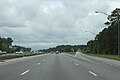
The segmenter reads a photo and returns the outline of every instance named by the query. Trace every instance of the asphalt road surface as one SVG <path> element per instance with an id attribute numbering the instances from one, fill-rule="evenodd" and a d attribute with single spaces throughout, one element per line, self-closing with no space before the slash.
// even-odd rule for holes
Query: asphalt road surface
<path id="1" fill-rule="evenodd" d="M 78 57 L 73 56 L 75 55 L 71 55 L 60 53 L 62 54 L 53 54 L 41 55 L 34 57 L 28 58 L 24 58 L 9 60 L 5 62 L 0 62 L 0 80 L 120 80 L 120 66 L 118 65 L 107 64 L 106 62 L 102 61 L 96 60 L 96 57 L 94 60 L 94 57 L 90 58 L 86 56 L 80 54 Z"/>

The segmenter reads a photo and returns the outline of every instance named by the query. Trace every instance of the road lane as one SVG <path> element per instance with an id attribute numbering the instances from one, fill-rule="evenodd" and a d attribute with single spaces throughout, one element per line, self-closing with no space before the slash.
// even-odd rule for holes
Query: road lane
<path id="1" fill-rule="evenodd" d="M 22 57 L 19 62 L 19 60 L 17 61 L 11 60 L 4 63 L 2 63 L 2 65 L 0 67 L 0 80 L 17 80 L 20 76 L 20 74 L 29 69 L 31 69 L 37 66 L 36 65 L 36 64 L 49 56 L 50 55 L 39 56 L 38 54 L 38 56 L 31 58 L 27 58 L 22 60 Z M 11 63 L 8 63 L 9 62 Z"/>
<path id="2" fill-rule="evenodd" d="M 41 56 L 26 60 L 21 60 L 23 61 L 16 62 L 9 64 L 3 65 L 5 66 L 0 66 L 0 80 L 119 80 L 120 78 L 119 76 L 120 72 L 120 68 L 110 65 L 112 66 L 110 66 L 106 64 L 100 63 L 99 61 L 95 61 L 87 58 L 88 57 L 81 56 L 78 58 L 75 57 L 70 55 L 62 54 L 48 54 L 50 55 Z"/>
<path id="3" fill-rule="evenodd" d="M 57 54 L 55 55 L 53 55 L 49 56 L 49 59 L 38 67 L 37 67 L 33 69 L 31 69 L 30 73 L 26 75 L 21 77 L 18 79 L 16 80 L 103 80 L 98 77 L 96 77 L 90 74 L 88 69 L 85 68 L 77 64 L 77 67 L 74 62 L 74 64 L 68 61 L 65 57 L 65 55 Z"/>
<path id="4" fill-rule="evenodd" d="M 91 71 L 88 72 L 95 76 L 99 76 L 98 75 Z"/>
<path id="5" fill-rule="evenodd" d="M 72 55 L 69 55 L 67 54 L 66 58 L 73 59 L 73 61 L 79 63 L 79 65 L 81 65 L 90 70 L 95 72 L 95 73 L 99 74 L 102 79 L 105 80 L 120 80 L 120 67 L 117 66 L 117 67 L 113 65 L 110 65 L 105 63 L 105 64 L 102 62 L 98 60 L 95 60 L 96 58 L 96 56 L 94 60 L 94 57 L 92 57 L 92 59 L 85 57 L 80 54 L 79 53 L 79 57 L 76 57 Z"/>
<path id="6" fill-rule="evenodd" d="M 24 75 L 30 71 L 31 70 L 27 70 L 19 75 L 22 75 L 20 76 Z"/>

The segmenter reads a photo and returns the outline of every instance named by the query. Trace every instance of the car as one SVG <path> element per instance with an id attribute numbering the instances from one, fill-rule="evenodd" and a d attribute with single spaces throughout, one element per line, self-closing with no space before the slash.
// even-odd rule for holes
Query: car
<path id="1" fill-rule="evenodd" d="M 24 52 L 20 51 L 18 51 L 14 53 L 18 54 L 22 54 Z"/>
<path id="2" fill-rule="evenodd" d="M 0 51 L 0 56 L 2 53 L 2 51 Z"/>
<path id="3" fill-rule="evenodd" d="M 8 53 L 4 51 L 0 51 L 0 55 L 4 54 Z"/>
<path id="4" fill-rule="evenodd" d="M 56 54 L 59 54 L 59 51 L 56 51 Z"/>

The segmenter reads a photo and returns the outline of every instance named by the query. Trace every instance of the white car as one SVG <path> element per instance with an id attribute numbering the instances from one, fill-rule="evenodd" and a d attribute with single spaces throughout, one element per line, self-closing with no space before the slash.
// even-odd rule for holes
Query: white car
<path id="1" fill-rule="evenodd" d="M 0 51 L 0 54 L 6 54 L 6 52 L 5 51 L 1 52 L 3 51 Z"/>
<path id="2" fill-rule="evenodd" d="M 17 54 L 22 54 L 24 52 L 20 51 L 18 52 L 14 52 Z"/>
<path id="3" fill-rule="evenodd" d="M 2 51 L 0 51 L 0 56 L 2 53 Z"/>

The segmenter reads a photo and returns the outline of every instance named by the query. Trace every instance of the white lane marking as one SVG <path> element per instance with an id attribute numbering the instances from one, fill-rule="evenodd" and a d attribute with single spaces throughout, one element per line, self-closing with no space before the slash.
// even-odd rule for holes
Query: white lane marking
<path id="1" fill-rule="evenodd" d="M 24 75 L 30 71 L 31 70 L 27 70 L 19 75 L 22 75 L 20 76 Z"/>
<path id="2" fill-rule="evenodd" d="M 40 63 L 36 64 L 38 65 L 42 64 Z"/>
<path id="3" fill-rule="evenodd" d="M 73 60 L 68 60 L 71 61 Z"/>
<path id="4" fill-rule="evenodd" d="M 91 71 L 88 72 L 95 76 L 99 76 L 98 75 Z"/>
<path id="5" fill-rule="evenodd" d="M 78 66 L 80 64 L 76 63 L 74 64 Z"/>

